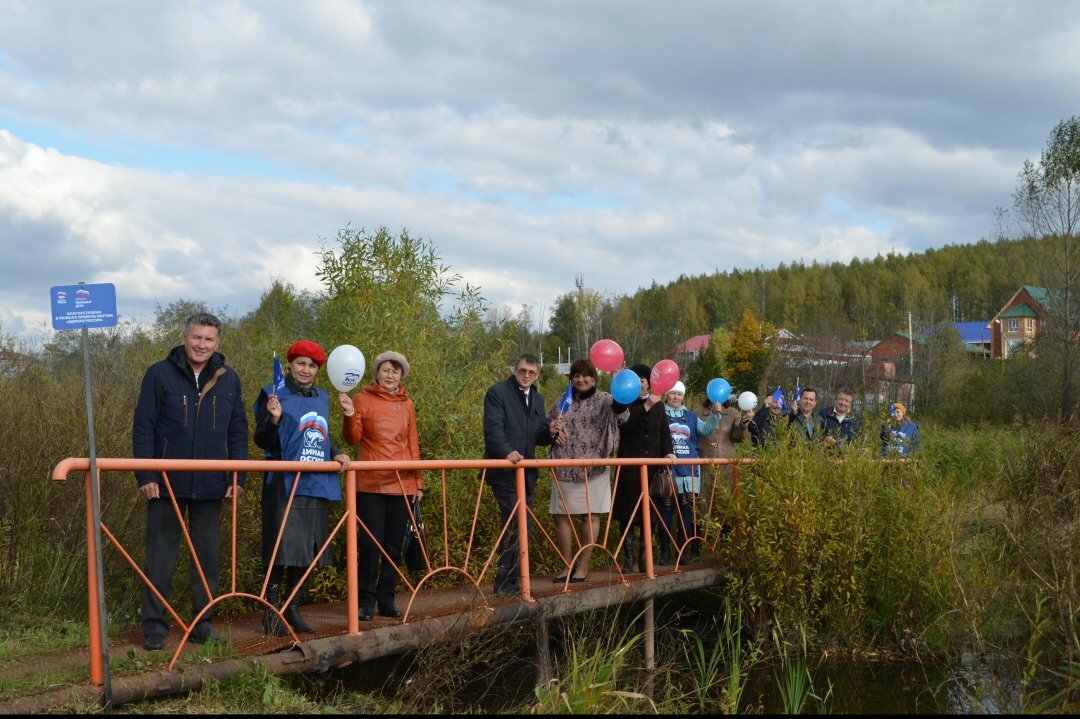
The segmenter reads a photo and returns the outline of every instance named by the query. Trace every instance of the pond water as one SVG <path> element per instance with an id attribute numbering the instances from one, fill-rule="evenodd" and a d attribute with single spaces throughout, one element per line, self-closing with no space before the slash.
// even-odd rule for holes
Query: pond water
<path id="1" fill-rule="evenodd" d="M 306 683 L 311 698 L 332 705 L 334 694 L 357 692 L 407 704 L 418 701 L 426 710 L 436 705 L 445 712 L 505 713 L 524 710 L 535 703 L 536 644 L 532 626 L 505 627 L 469 641 L 466 646 L 443 646 L 341 668 Z M 913 662 L 808 658 L 815 693 L 826 700 L 824 704 L 808 697 L 802 713 L 859 714 L 997 714 L 1019 712 L 1020 666 L 1009 656 L 965 653 L 950 665 L 933 661 Z M 676 651 L 664 658 L 661 653 L 686 626 L 702 626 L 696 601 L 682 603 L 670 597 L 663 605 L 657 600 L 657 661 L 662 667 L 658 682 L 673 681 L 689 668 L 675 660 Z M 777 662 L 761 662 L 751 670 L 744 688 L 740 712 L 775 714 L 784 710 L 777 680 L 783 670 Z M 628 608 L 618 612 L 604 612 L 551 623 L 551 648 L 557 662 L 570 652 L 560 639 L 580 635 L 585 627 L 640 629 L 639 617 Z M 637 691 L 645 684 L 643 671 L 623 671 L 627 686 L 618 689 Z M 657 683 L 652 696 L 659 698 L 666 688 Z M 640 666 L 640 656 L 631 659 L 629 665 Z M 710 637 L 702 636 L 707 647 Z"/>

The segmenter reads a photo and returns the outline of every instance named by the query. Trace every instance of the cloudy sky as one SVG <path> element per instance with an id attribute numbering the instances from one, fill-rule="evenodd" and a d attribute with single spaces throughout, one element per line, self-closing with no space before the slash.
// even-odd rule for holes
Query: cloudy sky
<path id="1" fill-rule="evenodd" d="M 343 226 L 402 229 L 431 241 L 448 264 L 493 304 L 547 312 L 581 272 L 589 288 L 618 295 L 687 275 L 813 260 L 824 262 L 973 242 L 995 233 L 994 208 L 1008 206 L 1022 160 L 1036 159 L 1055 123 L 1080 112 L 1080 4 L 1071 1 L 671 2 L 612 0 L 537 2 L 304 0 L 0 0 L 0 332 L 32 337 L 48 329 L 50 285 L 114 282 L 121 318 L 149 322 L 156 307 L 186 297 L 238 315 L 252 309 L 275 278 L 317 291 L 315 251 Z"/>

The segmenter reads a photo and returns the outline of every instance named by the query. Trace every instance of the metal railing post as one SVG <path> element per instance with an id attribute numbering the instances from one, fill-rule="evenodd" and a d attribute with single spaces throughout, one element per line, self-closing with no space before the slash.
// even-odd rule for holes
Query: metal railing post
<path id="1" fill-rule="evenodd" d="M 356 513 L 356 471 L 349 468 L 346 472 L 346 491 L 345 502 L 349 528 L 346 534 L 347 601 L 347 623 L 349 633 L 354 634 L 359 633 L 358 602 L 358 546 L 357 537 L 358 525 Z"/>
<path id="2" fill-rule="evenodd" d="M 519 553 L 519 570 L 521 586 L 521 595 L 523 600 L 527 601 L 531 600 L 528 529 L 528 507 L 526 503 L 526 491 L 525 468 L 519 465 L 515 471 L 517 498 L 518 549 Z"/>
<path id="3" fill-rule="evenodd" d="M 656 578 L 653 562 L 652 542 L 651 503 L 649 489 L 648 466 L 642 465 L 640 469 L 641 499 L 641 517 L 643 537 L 642 551 L 644 552 L 646 577 Z"/>

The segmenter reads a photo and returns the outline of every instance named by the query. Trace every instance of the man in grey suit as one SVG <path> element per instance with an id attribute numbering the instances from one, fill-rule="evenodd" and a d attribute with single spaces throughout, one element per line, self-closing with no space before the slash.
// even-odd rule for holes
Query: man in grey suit
<path id="1" fill-rule="evenodd" d="M 485 395 L 483 424 L 485 445 L 485 459 L 505 459 L 515 463 L 535 457 L 535 447 L 552 444 L 560 429 L 561 419 L 549 422 L 546 416 L 543 398 L 533 385 L 539 375 L 539 361 L 534 355 L 524 354 L 518 358 L 513 374 L 508 378 L 492 386 Z M 494 589 L 499 594 L 514 594 L 520 591 L 517 521 L 512 520 L 517 499 L 515 470 L 511 468 L 487 470 L 484 476 L 499 504 L 501 527 L 511 522 L 499 546 L 499 558 Z M 532 510 L 538 470 L 529 467 L 525 472 L 527 506 Z M 532 525 L 531 514 L 528 520 L 528 530 Z"/>

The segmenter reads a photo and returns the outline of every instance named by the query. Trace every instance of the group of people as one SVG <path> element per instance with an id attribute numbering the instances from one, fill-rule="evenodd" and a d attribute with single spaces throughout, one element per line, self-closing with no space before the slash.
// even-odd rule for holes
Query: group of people
<path id="1" fill-rule="evenodd" d="M 704 416 L 695 415 L 684 406 L 685 388 L 680 381 L 662 397 L 649 392 L 650 367 L 638 364 L 630 368 L 640 379 L 640 394 L 631 404 L 620 404 L 609 393 L 597 390 L 597 367 L 588 359 L 575 360 L 569 368 L 570 400 L 568 409 L 558 404 L 545 414 L 543 398 L 534 386 L 540 370 L 538 358 L 526 353 L 518 358 L 511 376 L 488 390 L 484 404 L 485 459 L 507 459 L 513 464 L 534 457 L 537 446 L 551 445 L 550 459 L 606 459 L 614 453 L 617 458 L 679 459 L 700 457 L 699 439 L 716 433 L 719 426 L 727 436 L 715 446 L 729 447 L 743 438 L 743 425 L 719 403 L 708 403 Z M 619 525 L 624 547 L 623 572 L 645 569 L 642 513 L 650 511 L 650 498 L 642 490 L 639 465 L 620 466 L 613 490 L 609 467 L 554 467 L 549 509 L 554 518 L 556 541 L 568 571 L 552 579 L 557 583 L 580 583 L 588 578 L 590 556 L 599 533 L 600 515 L 609 513 Z M 680 546 L 697 534 L 695 503 L 704 489 L 699 466 L 646 465 L 649 486 L 656 474 L 672 472 L 660 480 L 672 483 L 672 492 L 653 498 L 659 508 L 657 529 L 662 565 L 671 563 L 671 539 L 678 535 Z M 484 475 L 499 505 L 503 532 L 494 587 L 496 593 L 513 594 L 520 592 L 517 524 L 511 518 L 518 501 L 514 469 L 487 469 Z M 525 468 L 525 502 L 532 510 L 539 472 L 535 467 Z M 572 554 L 573 518 L 581 517 L 581 551 Z M 701 556 L 699 546 L 691 545 L 691 559 Z M 679 522 L 675 521 L 675 507 L 679 507 Z M 531 530 L 531 512 L 526 527 Z"/>
<path id="2" fill-rule="evenodd" d="M 339 473 L 349 468 L 350 455 L 333 446 L 329 431 L 330 395 L 315 383 L 319 371 L 326 363 L 326 353 L 318 344 L 304 340 L 289 346 L 283 381 L 262 388 L 254 405 L 254 442 L 270 460 L 338 463 L 338 471 L 266 472 L 261 491 L 261 559 L 267 578 L 264 599 L 282 612 L 265 610 L 262 622 L 265 633 L 278 636 L 316 631 L 300 614 L 305 580 L 313 563 L 324 566 L 332 562 L 329 525 L 330 502 L 342 499 Z M 133 457 L 149 459 L 247 459 L 249 432 L 239 377 L 218 351 L 222 323 L 211 313 L 198 313 L 186 319 L 181 344 L 145 372 L 133 420 Z M 140 493 L 147 501 L 145 573 L 149 582 L 141 592 L 141 625 L 146 650 L 161 650 L 169 628 L 163 616 L 170 595 L 182 531 L 180 522 L 186 514 L 194 556 L 190 580 L 194 616 L 199 619 L 189 635 L 195 644 L 220 639 L 212 629 L 212 611 L 205 611 L 217 589 L 219 528 L 222 500 L 241 494 L 246 483 L 244 473 L 173 471 L 137 471 Z M 403 613 L 394 604 L 398 562 L 409 516 L 406 502 L 423 495 L 423 477 L 417 470 L 370 470 L 357 473 L 357 515 L 368 530 L 360 532 L 358 548 L 359 620 L 371 621 L 375 614 L 399 618 Z M 402 383 L 410 371 L 405 355 L 389 350 L 374 358 L 375 379 L 352 397 L 340 392 L 337 399 L 344 412 L 342 435 L 367 460 L 416 460 L 420 458 L 415 408 Z"/>
<path id="3" fill-rule="evenodd" d="M 838 390 L 833 405 L 814 413 L 817 402 L 817 390 L 808 387 L 801 390 L 794 409 L 785 415 L 780 403 L 770 395 L 766 397 L 762 407 L 755 413 L 747 412 L 743 417 L 755 446 L 765 447 L 776 438 L 776 423 L 786 420 L 794 437 L 831 447 L 843 447 L 855 441 L 863 432 L 863 422 L 852 410 L 854 394 L 850 388 L 842 387 Z M 881 446 L 881 457 L 910 458 L 919 450 L 918 426 L 908 417 L 905 404 L 893 402 L 880 432 Z"/>
<path id="4" fill-rule="evenodd" d="M 597 389 L 597 369 L 588 358 L 571 363 L 569 398 L 547 412 L 535 384 L 541 371 L 538 358 L 526 353 L 517 359 L 512 374 L 486 391 L 483 413 L 484 457 L 517 463 L 534 457 L 538 446 L 549 446 L 552 459 L 731 457 L 748 433 L 759 446 L 770 441 L 781 412 L 771 397 L 757 414 L 706 400 L 695 414 L 684 405 L 685 388 L 680 381 L 662 397 L 649 392 L 650 367 L 641 364 L 630 367 L 640 380 L 640 395 L 628 405 Z M 329 541 L 330 502 L 342 500 L 339 472 L 349 468 L 350 454 L 334 447 L 329 432 L 330 395 L 315 383 L 327 355 L 320 345 L 303 339 L 290 345 L 283 379 L 261 389 L 253 407 L 255 444 L 272 460 L 338 463 L 340 471 L 267 472 L 261 485 L 261 558 L 266 574 L 265 600 L 280 611 L 264 611 L 263 630 L 276 636 L 315 631 L 300 614 L 305 582 L 314 562 L 323 567 L 334 561 Z M 610 512 L 624 538 L 622 571 L 645 570 L 643 514 L 657 517 L 661 566 L 671 562 L 671 537 L 681 546 L 698 533 L 696 522 L 711 498 L 717 476 L 731 477 L 730 466 L 717 473 L 695 465 L 647 465 L 647 485 L 667 481 L 671 489 L 652 498 L 642 491 L 641 465 L 621 466 L 612 487 L 612 471 L 606 467 L 555 467 L 550 500 L 557 544 L 568 569 L 555 582 L 583 583 L 588 577 L 591 552 L 599 534 L 601 516 Z M 247 459 L 249 433 L 240 379 L 218 350 L 222 323 L 211 313 L 197 313 L 186 320 L 180 345 L 148 369 L 142 382 L 133 420 L 133 457 L 152 459 Z M 194 553 L 190 582 L 196 623 L 189 638 L 198 644 L 217 639 L 208 606 L 217 589 L 221 502 L 245 491 L 244 472 L 137 471 L 138 490 L 147 501 L 145 574 L 149 582 L 141 592 L 141 625 L 146 650 L 162 649 L 168 628 L 163 615 L 170 595 L 185 514 Z M 358 472 L 356 512 L 363 525 L 358 544 L 359 621 L 403 616 L 394 602 L 401 551 L 413 504 L 424 495 L 423 475 L 419 470 L 386 469 Z M 375 357 L 373 381 L 351 397 L 341 392 L 336 398 L 343 411 L 342 437 L 366 461 L 420 460 L 416 410 L 403 384 L 411 369 L 405 355 L 389 350 Z M 482 473 L 499 507 L 502 532 L 493 589 L 500 594 L 520 593 L 516 467 L 483 469 Z M 841 390 L 833 407 L 815 416 L 816 391 L 807 388 L 787 420 L 808 438 L 835 444 L 849 444 L 862 427 L 851 413 L 851 391 Z M 899 404 L 882 431 L 883 452 L 909 456 L 917 448 L 918 430 Z M 527 531 L 531 526 L 538 469 L 524 469 Z M 573 517 L 581 518 L 581 551 L 572 554 Z M 689 562 L 700 556 L 700 548 L 691 542 Z"/>

